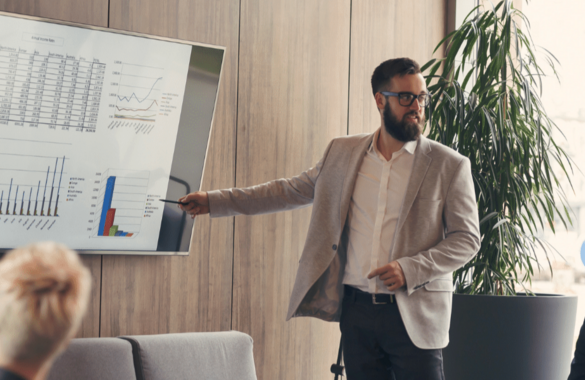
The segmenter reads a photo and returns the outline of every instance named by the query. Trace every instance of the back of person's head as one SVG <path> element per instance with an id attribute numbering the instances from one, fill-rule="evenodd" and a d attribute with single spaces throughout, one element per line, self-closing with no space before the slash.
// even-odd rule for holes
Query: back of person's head
<path id="1" fill-rule="evenodd" d="M 87 306 L 91 284 L 91 277 L 88 269 L 84 267 L 76 253 L 62 245 L 51 242 L 44 242 L 26 246 L 8 252 L 0 262 L 0 353 L 4 361 L 24 363 L 39 363 L 53 358 L 64 349 L 79 327 Z"/>
<path id="2" fill-rule="evenodd" d="M 395 58 L 397 59 L 392 59 L 382 62 L 374 71 L 371 80 L 372 90 L 374 95 L 378 92 L 383 90 L 383 87 L 391 84 L 391 79 L 397 76 L 403 77 L 405 75 L 421 74 L 420 65 L 415 61 L 409 58 Z"/>

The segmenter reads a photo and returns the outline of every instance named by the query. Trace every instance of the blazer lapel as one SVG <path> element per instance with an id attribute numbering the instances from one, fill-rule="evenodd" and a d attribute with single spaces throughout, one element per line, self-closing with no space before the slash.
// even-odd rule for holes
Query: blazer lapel
<path id="1" fill-rule="evenodd" d="M 341 228 L 343 229 L 346 221 L 351 197 L 354 189 L 356 178 L 366 152 L 373 140 L 374 132 L 353 148 L 351 154 L 348 166 L 347 167 L 342 187 L 340 206 Z"/>
<path id="2" fill-rule="evenodd" d="M 431 149 L 427 139 L 421 135 L 416 151 L 410 178 L 399 217 L 396 231 L 399 231 L 402 227 L 411 208 L 413 203 L 416 198 L 421 185 L 426 175 L 428 169 L 432 160 L 427 154 Z"/>

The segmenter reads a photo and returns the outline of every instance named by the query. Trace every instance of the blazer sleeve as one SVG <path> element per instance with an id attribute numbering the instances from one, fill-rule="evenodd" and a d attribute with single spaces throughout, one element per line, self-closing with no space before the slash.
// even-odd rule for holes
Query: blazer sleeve
<path id="1" fill-rule="evenodd" d="M 245 188 L 235 188 L 210 191 L 208 193 L 211 218 L 240 215 L 256 215 L 291 210 L 307 206 L 313 203 L 315 185 L 333 142 L 332 140 L 327 147 L 323 156 L 315 166 L 297 176 L 286 179 L 278 179 L 258 185 Z"/>
<path id="2" fill-rule="evenodd" d="M 454 174 L 448 189 L 443 213 L 445 228 L 445 239 L 433 247 L 410 257 L 402 257 L 397 260 L 405 275 L 408 295 L 435 279 L 444 278 L 473 258 L 480 248 L 480 237 L 478 213 L 470 162 L 468 158 L 463 158 Z"/>

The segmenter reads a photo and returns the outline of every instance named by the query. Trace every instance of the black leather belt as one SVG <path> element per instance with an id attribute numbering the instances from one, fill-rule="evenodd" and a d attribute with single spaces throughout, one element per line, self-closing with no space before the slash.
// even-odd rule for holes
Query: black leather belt
<path id="1" fill-rule="evenodd" d="M 367 304 L 371 305 L 374 304 L 385 304 L 394 303 L 394 294 L 374 294 L 362 291 L 354 287 L 348 285 L 344 285 L 344 296 L 356 303 Z"/>

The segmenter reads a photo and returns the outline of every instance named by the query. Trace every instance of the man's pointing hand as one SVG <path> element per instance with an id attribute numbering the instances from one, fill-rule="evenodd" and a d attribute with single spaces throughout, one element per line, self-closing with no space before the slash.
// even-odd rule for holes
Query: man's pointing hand
<path id="1" fill-rule="evenodd" d="M 180 205 L 179 207 L 183 210 L 190 214 L 193 219 L 196 215 L 200 215 L 209 213 L 209 201 L 207 192 L 203 191 L 197 191 L 189 194 L 179 199 L 180 202 L 189 203 L 186 205 Z"/>

